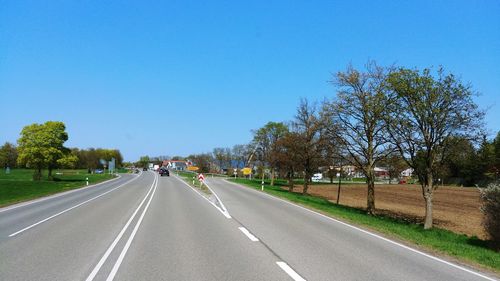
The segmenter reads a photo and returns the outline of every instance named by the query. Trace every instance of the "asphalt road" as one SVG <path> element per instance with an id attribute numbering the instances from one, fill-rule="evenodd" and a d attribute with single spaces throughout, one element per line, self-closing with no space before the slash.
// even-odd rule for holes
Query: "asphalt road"
<path id="1" fill-rule="evenodd" d="M 223 203 L 214 205 L 176 177 L 158 177 L 154 172 L 145 172 L 140 175 L 124 175 L 117 180 L 43 200 L 0 210 L 0 280 L 253 280 L 487 280 L 493 276 L 481 276 L 475 271 L 456 267 L 296 206 L 247 188 L 228 183 L 220 179 L 207 179 L 207 183 L 216 193 Z"/>

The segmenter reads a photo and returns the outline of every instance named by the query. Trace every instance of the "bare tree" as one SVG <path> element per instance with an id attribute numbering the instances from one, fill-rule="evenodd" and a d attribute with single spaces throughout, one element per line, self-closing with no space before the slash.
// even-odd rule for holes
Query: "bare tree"
<path id="1" fill-rule="evenodd" d="M 436 79 L 428 68 L 421 71 L 402 68 L 390 74 L 387 80 L 389 88 L 392 92 L 389 98 L 390 102 L 386 112 L 387 127 L 393 142 L 406 162 L 414 171 L 418 178 L 422 188 L 422 193 L 426 203 L 424 228 L 428 229 L 433 227 L 433 206 L 432 202 L 434 189 L 437 187 L 435 177 L 447 153 L 450 143 L 447 139 L 453 136 L 459 136 L 467 138 L 476 138 L 481 136 L 480 132 L 483 127 L 482 123 L 484 114 L 474 102 L 472 98 L 474 94 L 469 85 L 465 85 L 452 74 L 445 75 L 443 70 L 439 68 Z"/>
<path id="2" fill-rule="evenodd" d="M 226 158 L 226 153 L 225 148 L 217 147 L 219 148 L 214 148 L 212 154 L 217 166 L 219 171 L 222 171 L 224 167 L 224 163 L 225 165 L 227 163 Z M 229 168 L 228 166 L 227 168 Z"/>
<path id="3" fill-rule="evenodd" d="M 238 168 L 243 168 L 246 164 L 248 156 L 247 149 L 248 148 L 244 145 L 238 144 L 240 145 L 234 145 L 231 152 L 231 159 L 236 163 L 237 163 Z"/>
<path id="4" fill-rule="evenodd" d="M 289 132 L 277 141 L 271 153 L 271 156 L 278 170 L 284 174 L 288 181 L 289 191 L 292 192 L 294 185 L 294 176 L 295 172 L 299 170 L 299 164 L 300 160 L 298 157 L 298 153 L 302 140 L 301 136 L 297 133 L 293 132 Z"/>
<path id="5" fill-rule="evenodd" d="M 295 119 L 292 123 L 292 129 L 295 134 L 295 139 L 296 143 L 293 147 L 294 149 L 293 153 L 297 160 L 297 165 L 304 173 L 303 195 L 307 193 L 309 185 L 312 175 L 316 172 L 319 167 L 325 163 L 324 154 L 325 144 L 326 140 L 324 132 L 324 124 L 318 113 L 315 105 L 311 105 L 306 99 L 302 99 L 298 108 Z"/>
<path id="6" fill-rule="evenodd" d="M 338 72 L 331 82 L 339 88 L 335 101 L 325 104 L 323 113 L 335 127 L 328 126 L 328 132 L 331 138 L 335 138 L 347 153 L 346 160 L 361 170 L 366 177 L 368 193 L 367 198 L 367 214 L 375 214 L 375 174 L 374 169 L 377 163 L 388 153 L 386 137 L 384 130 L 385 90 L 384 84 L 387 72 L 384 68 L 377 66 L 373 61 L 366 64 L 366 72 L 361 72 L 349 66 L 345 72 Z"/>
<path id="7" fill-rule="evenodd" d="M 264 126 L 255 131 L 254 132 L 254 136 L 253 143 L 256 145 L 258 156 L 263 167 L 266 165 L 269 165 L 271 169 L 271 185 L 274 185 L 274 177 L 275 167 L 274 162 L 271 156 L 273 148 L 276 142 L 288 132 L 288 127 L 284 123 L 278 122 L 269 122 Z"/>

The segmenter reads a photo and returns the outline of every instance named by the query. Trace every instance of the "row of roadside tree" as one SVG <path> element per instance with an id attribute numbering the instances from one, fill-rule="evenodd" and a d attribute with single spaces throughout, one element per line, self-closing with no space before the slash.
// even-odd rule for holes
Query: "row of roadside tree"
<path id="1" fill-rule="evenodd" d="M 462 82 L 458 77 L 441 69 L 410 69 L 402 67 L 382 67 L 370 60 L 362 71 L 348 65 L 347 70 L 335 73 L 330 81 L 337 91 L 335 95 L 319 103 L 301 99 L 293 120 L 286 122 L 270 122 L 253 132 L 254 136 L 250 144 L 236 145 L 232 148 L 215 148 L 212 153 L 189 155 L 188 159 L 194 162 L 205 172 L 225 168 L 239 168 L 256 165 L 263 171 L 264 167 L 270 169 L 271 179 L 276 174 L 289 179 L 290 187 L 293 187 L 293 178 L 299 175 L 303 178 L 303 194 L 307 193 L 311 177 L 323 166 L 353 165 L 363 174 L 367 184 L 367 214 L 375 214 L 375 166 L 384 166 L 397 175 L 404 169 L 410 168 L 421 187 L 426 204 L 424 228 L 432 228 L 432 209 L 433 192 L 443 180 L 468 185 L 484 185 L 497 179 L 500 168 L 500 136 L 493 140 L 488 140 L 484 125 L 484 111 L 473 101 L 477 94 L 470 84 Z"/>

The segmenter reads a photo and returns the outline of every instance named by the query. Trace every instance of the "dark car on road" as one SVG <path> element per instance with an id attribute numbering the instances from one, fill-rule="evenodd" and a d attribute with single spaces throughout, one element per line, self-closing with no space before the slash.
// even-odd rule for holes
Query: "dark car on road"
<path id="1" fill-rule="evenodd" d="M 163 167 L 159 169 L 159 172 L 160 176 L 169 176 L 169 170 L 165 168 L 164 169 Z"/>

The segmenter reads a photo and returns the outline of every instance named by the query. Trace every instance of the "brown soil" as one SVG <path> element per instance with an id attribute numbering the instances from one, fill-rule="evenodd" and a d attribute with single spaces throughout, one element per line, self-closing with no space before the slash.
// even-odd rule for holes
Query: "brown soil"
<path id="1" fill-rule="evenodd" d="M 448 229 L 455 232 L 478 237 L 483 239 L 487 237 L 482 226 L 482 214 L 480 209 L 481 205 L 479 191 L 475 188 L 445 187 L 439 187 L 434 193 L 433 203 L 434 207 L 434 225 L 438 227 Z M 375 203 L 378 214 L 383 214 L 417 223 L 423 223 L 423 218 L 425 211 L 425 202 L 422 195 L 421 187 L 418 185 L 375 185 Z M 360 208 L 366 208 L 367 189 L 366 185 L 359 184 L 347 184 L 341 186 L 340 204 Z M 338 185 L 335 184 L 331 185 L 311 185 L 308 192 L 312 195 L 316 195 L 326 198 L 332 202 L 336 202 L 337 196 Z M 294 191 L 298 192 L 302 192 L 302 186 L 295 186 Z"/>

